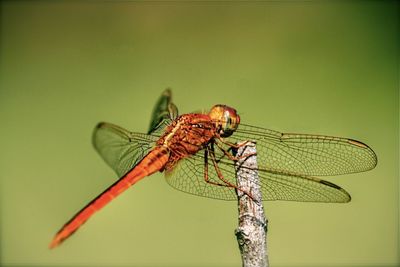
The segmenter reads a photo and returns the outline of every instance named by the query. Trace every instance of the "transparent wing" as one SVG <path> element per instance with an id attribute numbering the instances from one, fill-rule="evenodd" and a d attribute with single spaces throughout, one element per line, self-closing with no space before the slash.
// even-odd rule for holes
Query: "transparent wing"
<path id="1" fill-rule="evenodd" d="M 152 115 L 148 132 L 149 134 L 154 132 L 159 129 L 164 127 L 163 123 L 174 120 L 178 115 L 178 110 L 176 106 L 172 103 L 172 93 L 170 89 L 166 89 L 162 94 L 154 107 Z"/>
<path id="2" fill-rule="evenodd" d="M 228 140 L 233 143 L 249 140 L 255 140 L 257 148 L 257 157 L 259 168 L 270 171 L 284 173 L 289 172 L 309 176 L 313 176 L 338 175 L 366 171 L 374 168 L 377 163 L 377 158 L 373 150 L 365 144 L 355 140 L 343 138 L 319 135 L 298 134 L 282 133 L 262 128 L 246 125 L 240 125 L 236 132 Z"/>
<path id="3" fill-rule="evenodd" d="M 177 190 L 196 195 L 206 197 L 225 200 L 233 200 L 237 199 L 236 194 L 233 188 L 214 185 L 206 182 L 204 178 L 205 169 L 204 164 L 204 150 L 197 152 L 197 154 L 180 160 L 174 168 L 165 172 L 167 183 Z M 208 177 L 211 182 L 221 183 L 221 181 L 217 175 L 210 160 L 208 160 Z M 235 181 L 235 176 L 228 176 L 224 175 L 225 178 L 230 181 Z"/>
<path id="4" fill-rule="evenodd" d="M 345 190 L 334 184 L 314 177 L 286 172 L 274 172 L 263 169 L 258 169 L 260 187 L 263 195 L 263 200 L 281 200 L 311 202 L 347 202 L 351 200 L 350 196 Z M 236 200 L 237 196 L 234 188 L 230 187 L 213 185 L 205 181 L 204 176 L 205 169 L 204 164 L 204 153 L 200 153 L 180 161 L 174 169 L 166 171 L 166 181 L 173 187 L 177 189 L 188 193 L 205 197 L 227 200 Z M 218 166 L 225 180 L 236 185 L 235 170 L 233 162 L 225 157 L 222 152 L 215 150 L 218 161 Z M 208 175 L 210 181 L 218 183 L 223 183 L 218 176 L 216 171 L 209 158 Z"/>
<path id="5" fill-rule="evenodd" d="M 154 136 L 158 138 L 165 132 L 167 126 L 169 126 L 173 121 L 172 119 L 168 118 L 166 118 L 159 122 L 157 126 L 151 130 L 153 131 L 148 135 Z"/>
<path id="6" fill-rule="evenodd" d="M 95 148 L 104 160 L 120 177 L 130 170 L 146 155 L 147 155 L 154 146 L 158 138 L 157 136 L 130 132 L 114 124 L 102 122 L 98 124 L 94 130 L 92 140 Z"/>

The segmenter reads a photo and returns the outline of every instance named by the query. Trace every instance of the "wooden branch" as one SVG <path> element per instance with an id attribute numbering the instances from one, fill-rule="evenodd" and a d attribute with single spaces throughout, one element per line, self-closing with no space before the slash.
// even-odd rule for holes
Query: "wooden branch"
<path id="1" fill-rule="evenodd" d="M 243 142 L 238 149 L 236 155 L 239 159 L 236 163 L 237 186 L 241 190 L 237 190 L 238 199 L 239 225 L 235 232 L 241 254 L 243 267 L 268 267 L 267 241 L 266 236 L 268 222 L 264 214 L 262 200 L 262 196 L 257 169 L 256 145 L 250 141 L 245 144 Z"/>

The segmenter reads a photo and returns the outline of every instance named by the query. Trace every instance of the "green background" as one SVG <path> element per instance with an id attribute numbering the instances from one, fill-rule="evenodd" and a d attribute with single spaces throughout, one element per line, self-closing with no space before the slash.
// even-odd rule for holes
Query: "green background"
<path id="1" fill-rule="evenodd" d="M 156 174 L 140 182 L 105 208 L 59 248 L 50 251 L 47 247 L 55 232 L 78 210 L 117 178 L 91 147 L 91 132 L 98 121 L 109 121 L 134 131 L 146 132 L 152 108 L 161 91 L 168 87 L 173 88 L 174 100 L 182 113 L 206 109 L 219 102 L 235 107 L 241 115 L 242 122 L 288 132 L 316 133 L 355 138 L 369 144 L 378 154 L 378 167 L 371 172 L 327 178 L 348 190 L 354 199 L 349 204 L 329 204 L 278 202 L 265 202 L 265 208 L 270 221 L 268 237 L 271 266 L 396 266 L 399 262 L 398 101 L 399 4 L 392 2 L 355 1 L 327 2 L 323 1 L 299 2 L 117 2 L 77 1 L 1 2 L 0 94 L 1 146 L 0 160 L 1 196 L 1 265 L 64 266 L 242 266 L 234 233 L 237 223 L 237 203 L 202 198 L 182 193 L 169 187 L 161 174 Z"/>

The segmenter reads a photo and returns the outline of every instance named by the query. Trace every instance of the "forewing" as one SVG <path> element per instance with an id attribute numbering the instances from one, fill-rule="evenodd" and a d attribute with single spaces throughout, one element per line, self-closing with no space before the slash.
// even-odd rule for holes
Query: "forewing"
<path id="1" fill-rule="evenodd" d="M 258 171 L 260 187 L 262 191 L 263 200 L 280 200 L 310 202 L 337 202 L 341 203 L 350 201 L 350 196 L 345 190 L 334 184 L 317 178 L 286 172 L 273 172 L 262 169 Z M 206 182 L 204 178 L 205 167 L 204 166 L 204 153 L 195 155 L 180 161 L 175 168 L 166 172 L 166 181 L 173 187 L 177 189 L 192 194 L 212 198 L 226 200 L 236 200 L 237 196 L 234 187 L 214 185 Z M 223 155 L 221 151 L 215 151 L 218 163 L 218 167 L 223 177 L 229 183 L 236 185 L 236 179 L 234 163 Z M 208 174 L 209 180 L 215 183 L 226 184 L 219 178 L 215 169 L 210 159 L 208 159 Z"/>
<path id="2" fill-rule="evenodd" d="M 262 128 L 242 124 L 228 141 L 235 143 L 253 139 L 256 143 L 258 164 L 260 169 L 283 173 L 294 173 L 307 176 L 314 176 L 337 175 L 367 171 L 375 167 L 377 163 L 377 158 L 373 150 L 364 143 L 351 139 L 327 136 L 317 135 L 282 133 Z"/>
<path id="3" fill-rule="evenodd" d="M 157 136 L 130 132 L 114 124 L 102 122 L 97 125 L 94 131 L 92 140 L 95 148 L 104 160 L 120 177 L 133 168 L 144 156 L 148 154 L 153 147 L 157 139 Z"/>
<path id="4" fill-rule="evenodd" d="M 168 121 L 170 122 L 178 116 L 178 110 L 176 106 L 172 103 L 172 93 L 170 89 L 166 89 L 162 94 L 154 107 L 152 114 L 149 128 L 148 133 L 153 133 L 163 127 L 165 122 Z"/>

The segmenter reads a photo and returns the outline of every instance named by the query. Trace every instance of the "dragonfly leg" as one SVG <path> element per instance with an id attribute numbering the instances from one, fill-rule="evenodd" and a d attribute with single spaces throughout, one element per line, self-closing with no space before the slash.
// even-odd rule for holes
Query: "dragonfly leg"
<path id="1" fill-rule="evenodd" d="M 225 140 L 223 139 L 225 138 L 219 137 L 218 136 L 218 140 L 222 143 L 227 145 L 233 148 L 237 149 L 244 146 L 249 145 L 247 144 L 252 142 L 250 141 L 244 141 L 243 143 L 237 144 L 229 142 Z"/>
<path id="2" fill-rule="evenodd" d="M 217 164 L 218 163 L 227 156 L 224 150 L 224 154 L 222 155 L 217 159 L 216 160 Z M 228 153 L 230 153 L 232 151 L 232 147 L 229 147 L 226 151 Z M 229 159 L 229 156 L 228 157 Z"/>
<path id="3" fill-rule="evenodd" d="M 235 188 L 237 190 L 242 192 L 247 195 L 252 199 L 254 200 L 254 199 L 251 193 L 246 191 L 246 190 L 241 189 L 241 188 L 225 179 L 219 167 L 215 157 L 215 153 L 213 149 L 211 149 L 210 148 L 209 153 L 215 169 L 220 180 L 224 182 L 227 187 Z"/>
<path id="4" fill-rule="evenodd" d="M 234 147 L 236 150 L 236 147 L 230 146 L 228 150 L 227 150 L 221 146 L 222 145 L 217 142 L 215 142 L 217 146 L 230 160 L 237 161 L 241 159 L 244 159 L 257 154 L 256 152 L 250 153 L 240 156 L 233 156 L 230 152 Z M 247 141 L 240 144 L 239 143 L 240 147 L 244 144 L 246 145 L 249 141 Z M 216 161 L 218 162 L 223 158 L 221 158 Z"/>
<path id="5" fill-rule="evenodd" d="M 208 149 L 209 148 L 206 148 L 204 154 L 204 178 L 205 182 L 214 185 L 221 186 L 230 187 L 229 185 L 225 183 L 225 184 L 214 182 L 209 180 L 208 171 L 208 154 L 210 153 Z"/>

